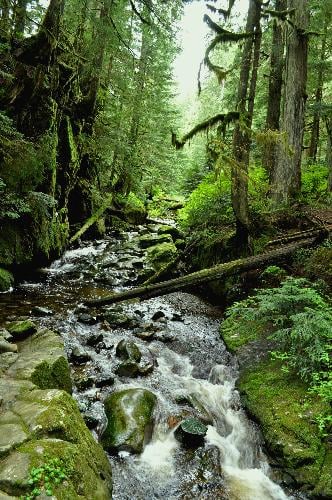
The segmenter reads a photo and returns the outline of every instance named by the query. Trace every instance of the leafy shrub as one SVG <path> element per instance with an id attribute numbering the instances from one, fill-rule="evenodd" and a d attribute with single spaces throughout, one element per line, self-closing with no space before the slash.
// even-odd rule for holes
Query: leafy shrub
<path id="1" fill-rule="evenodd" d="M 322 199 L 326 195 L 327 191 L 328 167 L 326 165 L 318 164 L 310 165 L 305 166 L 302 170 L 302 196 L 306 202 Z"/>
<path id="2" fill-rule="evenodd" d="M 209 174 L 199 186 L 192 192 L 186 205 L 180 212 L 180 223 L 184 229 L 202 229 L 208 227 L 220 227 L 234 221 L 231 202 L 229 181 L 225 179 L 216 179 L 214 174 Z"/>

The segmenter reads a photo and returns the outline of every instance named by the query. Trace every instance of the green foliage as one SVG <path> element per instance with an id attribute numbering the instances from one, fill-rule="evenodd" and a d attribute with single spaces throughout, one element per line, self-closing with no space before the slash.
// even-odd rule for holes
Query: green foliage
<path id="1" fill-rule="evenodd" d="M 230 332 L 239 333 L 249 331 L 271 332 L 270 338 L 276 342 L 276 349 L 272 354 L 273 358 L 281 360 L 284 366 L 283 370 L 291 370 L 310 385 L 310 390 L 315 392 L 328 401 L 332 401 L 331 363 L 332 315 L 332 308 L 325 298 L 305 278 L 298 278 L 288 277 L 279 288 L 266 289 L 258 290 L 254 296 L 231 306 L 227 312 L 227 318 L 221 327 L 230 337 Z"/>
<path id="2" fill-rule="evenodd" d="M 230 194 L 230 181 L 220 176 L 217 180 L 214 174 L 208 174 L 203 181 L 193 192 L 190 196 L 186 206 L 180 211 L 180 223 L 184 229 L 188 230 L 195 229 L 200 229 L 216 227 L 220 227 L 232 223 L 234 219 L 231 203 Z"/>
<path id="3" fill-rule="evenodd" d="M 67 477 L 67 470 L 64 464 L 57 457 L 49 460 L 39 467 L 32 467 L 30 471 L 30 476 L 28 483 L 31 488 L 31 492 L 23 497 L 20 498 L 23 500 L 32 500 L 40 495 L 44 494 L 49 497 L 53 496 L 53 488 L 59 486 Z"/>
<path id="4" fill-rule="evenodd" d="M 324 201 L 326 197 L 327 191 L 328 167 L 322 164 L 309 164 L 302 168 L 302 197 L 305 202 L 310 203 L 317 201 Z"/>

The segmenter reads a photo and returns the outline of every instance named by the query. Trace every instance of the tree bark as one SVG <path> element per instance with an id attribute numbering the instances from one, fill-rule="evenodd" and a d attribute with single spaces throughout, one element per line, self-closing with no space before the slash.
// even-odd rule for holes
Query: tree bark
<path id="1" fill-rule="evenodd" d="M 29 0 L 18 0 L 15 6 L 14 13 L 14 36 L 17 38 L 23 38 L 24 33 L 26 24 L 27 6 L 29 2 Z"/>
<path id="2" fill-rule="evenodd" d="M 279 126 L 281 103 L 281 99 L 283 75 L 284 59 L 283 54 L 284 50 L 284 46 L 282 30 L 280 23 L 274 20 L 273 25 L 273 29 L 271 49 L 270 70 L 268 94 L 267 114 L 266 119 L 265 129 L 274 131 L 279 130 Z M 276 146 L 273 144 L 264 146 L 262 162 L 268 173 L 271 184 L 275 163 Z M 286 0 L 276 0 L 275 5 L 275 11 L 285 11 L 287 4 Z"/>
<path id="3" fill-rule="evenodd" d="M 301 163 L 304 126 L 304 117 L 306 97 L 307 66 L 308 36 L 306 32 L 309 20 L 307 0 L 288 0 L 288 8 L 295 8 L 294 18 L 291 25 L 287 24 L 287 40 L 286 69 L 284 93 L 284 105 L 280 130 L 284 136 L 277 146 L 277 156 L 276 167 L 273 173 L 271 192 L 272 198 L 276 204 L 288 203 L 299 194 L 301 185 Z"/>
<path id="4" fill-rule="evenodd" d="M 315 99 L 314 103 L 316 108 L 314 112 L 312 126 L 311 130 L 310 145 L 308 153 L 309 158 L 315 162 L 317 158 L 318 143 L 319 139 L 320 123 L 320 113 L 318 109 L 319 104 L 321 104 L 323 95 L 323 89 L 324 79 L 325 73 L 324 68 L 327 54 L 326 53 L 327 36 L 328 18 L 326 18 L 325 21 L 324 32 L 322 40 L 318 70 L 317 85 L 315 93 Z"/>
<path id="5" fill-rule="evenodd" d="M 326 117 L 325 120 L 327 135 L 327 146 L 326 157 L 326 161 L 328 168 L 328 184 L 327 188 L 329 193 L 332 193 L 332 118 Z"/>
<path id="6" fill-rule="evenodd" d="M 243 50 L 242 56 L 240 76 L 237 99 L 237 108 L 244 122 L 245 129 L 241 128 L 241 124 L 236 124 L 233 136 L 233 153 L 235 162 L 232 168 L 232 205 L 236 219 L 237 231 L 236 235 L 237 245 L 240 252 L 248 249 L 249 225 L 248 192 L 248 175 L 250 144 L 250 130 L 252 119 L 257 78 L 257 70 L 259 59 L 259 51 L 261 39 L 260 19 L 261 13 L 261 3 L 255 0 L 250 0 L 246 28 L 246 33 L 253 33 L 252 37 L 246 39 Z M 251 80 L 249 85 L 251 67 L 253 66 Z"/>
<path id="7" fill-rule="evenodd" d="M 229 262 L 217 265 L 211 268 L 192 273 L 182 277 L 155 284 L 143 286 L 122 292 L 113 294 L 103 298 L 87 300 L 85 304 L 89 306 L 101 306 L 135 298 L 139 298 L 143 300 L 158 296 L 164 295 L 200 285 L 206 283 L 254 269 L 266 266 L 268 264 L 282 261 L 299 248 L 310 246 L 315 243 L 318 239 L 326 237 L 329 231 L 324 230 L 317 230 L 315 236 L 260 255 L 239 259 Z"/>

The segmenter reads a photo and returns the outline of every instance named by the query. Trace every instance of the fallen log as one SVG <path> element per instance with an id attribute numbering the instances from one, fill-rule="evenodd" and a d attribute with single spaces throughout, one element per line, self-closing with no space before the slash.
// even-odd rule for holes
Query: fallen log
<path id="1" fill-rule="evenodd" d="M 85 301 L 86 306 L 100 306 L 119 302 L 135 298 L 143 300 L 158 296 L 166 295 L 170 293 L 193 287 L 243 272 L 263 267 L 269 264 L 279 262 L 291 255 L 295 251 L 300 248 L 304 248 L 312 245 L 328 236 L 329 232 L 325 230 L 317 231 L 316 236 L 265 253 L 220 264 L 213 267 L 192 273 L 182 277 L 173 279 L 159 283 L 148 285 L 143 285 L 139 287 L 131 289 L 104 297 Z"/>

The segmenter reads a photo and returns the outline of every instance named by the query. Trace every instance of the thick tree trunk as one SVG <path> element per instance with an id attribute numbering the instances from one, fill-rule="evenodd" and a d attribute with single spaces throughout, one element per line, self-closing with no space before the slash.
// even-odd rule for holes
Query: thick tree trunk
<path id="1" fill-rule="evenodd" d="M 1 14 L 0 21 L 0 39 L 5 40 L 9 39 L 11 34 L 10 12 L 10 0 L 1 0 L 0 3 Z"/>
<path id="2" fill-rule="evenodd" d="M 283 33 L 283 29 L 279 22 L 275 20 L 273 23 L 273 29 L 271 51 L 269 84 L 266 122 L 265 126 L 266 130 L 279 130 L 279 126 L 281 103 L 281 99 L 283 75 L 284 59 L 283 54 L 284 50 Z M 273 172 L 275 167 L 275 158 L 276 148 L 275 144 L 270 144 L 264 147 L 262 162 L 269 175 L 270 183 L 273 176 Z M 276 0 L 275 5 L 275 11 L 282 11 L 286 9 L 287 5 L 287 0 Z"/>
<path id="3" fill-rule="evenodd" d="M 284 93 L 284 105 L 280 130 L 285 135 L 277 147 L 277 160 L 272 179 L 271 194 L 275 203 L 287 203 L 293 199 L 299 194 L 301 185 L 301 164 L 305 106 L 306 98 L 307 64 L 308 36 L 306 32 L 308 25 L 308 0 L 288 0 L 288 8 L 295 8 L 295 13 L 291 25 L 287 24 L 287 38 L 286 71 Z"/>
<path id="4" fill-rule="evenodd" d="M 236 124 L 233 137 L 233 153 L 235 161 L 232 170 L 232 204 L 236 220 L 237 226 L 236 241 L 240 252 L 248 249 L 249 225 L 248 192 L 248 175 L 250 144 L 250 130 L 252 119 L 257 78 L 257 69 L 259 61 L 259 51 L 261 39 L 260 19 L 261 13 L 261 4 L 255 0 L 250 0 L 246 28 L 246 33 L 253 33 L 252 37 L 246 39 L 243 50 L 237 100 L 237 109 L 241 116 L 246 127 L 244 131 L 239 123 Z M 249 85 L 251 67 L 253 67 L 251 81 Z"/>
<path id="5" fill-rule="evenodd" d="M 310 145 L 308 153 L 309 158 L 316 162 L 318 148 L 320 125 L 320 114 L 317 108 L 321 104 L 323 95 L 323 88 L 325 72 L 324 70 L 327 53 L 326 55 L 327 30 L 328 24 L 328 20 L 326 17 L 320 55 L 320 59 L 318 69 L 317 85 L 315 93 L 315 101 L 314 101 L 316 108 L 313 117 L 313 121 L 311 130 Z"/>
<path id="6" fill-rule="evenodd" d="M 328 192 L 332 194 L 332 118 L 330 118 L 326 117 L 325 121 L 326 125 L 327 135 L 327 146 L 326 157 L 326 161 L 328 168 Z"/>
<path id="7" fill-rule="evenodd" d="M 109 296 L 97 299 L 90 299 L 84 303 L 89 306 L 99 306 L 137 298 L 144 300 L 154 297 L 163 295 L 197 286 L 203 284 L 254 269 L 263 267 L 268 264 L 282 261 L 299 248 L 303 248 L 311 245 L 320 238 L 325 238 L 329 232 L 322 230 L 317 230 L 315 236 L 283 247 L 279 249 L 255 256 L 241 259 L 217 265 L 211 268 L 192 273 L 186 276 L 155 284 L 143 286 L 122 292 L 113 294 Z"/>
<path id="8" fill-rule="evenodd" d="M 24 33 L 26 24 L 27 6 L 29 2 L 28 0 L 18 0 L 15 6 L 14 13 L 14 37 L 19 38 L 23 38 Z"/>

